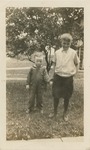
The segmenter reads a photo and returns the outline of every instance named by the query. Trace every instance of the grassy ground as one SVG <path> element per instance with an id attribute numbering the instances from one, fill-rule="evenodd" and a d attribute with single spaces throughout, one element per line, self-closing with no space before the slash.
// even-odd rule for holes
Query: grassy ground
<path id="1" fill-rule="evenodd" d="M 6 116 L 7 114 L 6 121 L 6 132 L 7 130 L 6 136 L 7 140 L 26 140 L 33 139 L 52 138 L 71 137 L 82 136 L 84 131 L 83 130 L 83 101 L 83 73 L 78 73 L 74 81 L 74 92 L 71 99 L 70 98 L 69 113 L 69 120 L 68 122 L 64 122 L 62 118 L 63 112 L 63 100 L 61 99 L 59 104 L 58 111 L 58 115 L 56 121 L 55 119 L 51 119 L 47 116 L 53 111 L 53 100 L 50 86 L 49 85 L 43 96 L 43 104 L 44 114 L 42 115 L 38 112 L 37 111 L 31 114 L 26 114 L 26 111 L 28 107 L 29 97 L 28 92 L 25 88 L 25 81 L 14 81 L 7 80 L 6 87 L 6 109 L 7 111 Z M 13 70 L 7 72 L 7 77 L 26 77 L 28 71 L 24 70 L 19 70 L 15 72 L 15 70 L 11 71 Z M 8 67 L 16 67 L 29 66 L 23 62 L 17 61 L 20 63 L 18 64 L 17 64 L 16 60 L 11 63 L 11 59 L 7 64 Z"/>
<path id="2" fill-rule="evenodd" d="M 25 86 L 25 81 L 7 81 L 7 106 L 6 104 L 7 110 L 7 140 L 20 140 L 24 139 L 25 140 L 32 139 L 49 138 L 53 138 L 58 137 L 56 138 L 65 137 L 79 136 L 83 135 L 83 95 L 82 80 L 75 80 L 75 90 L 72 97 L 70 101 L 69 114 L 69 120 L 68 122 L 64 122 L 62 118 L 63 110 L 63 101 L 61 98 L 58 109 L 58 113 L 57 120 L 51 119 L 48 117 L 49 115 L 53 110 L 53 102 L 51 92 L 51 87 L 48 87 L 47 91 L 43 96 L 44 113 L 42 116 L 39 112 L 35 112 L 30 115 L 25 113 L 28 107 L 29 96 L 28 95 L 28 91 L 26 91 Z"/>

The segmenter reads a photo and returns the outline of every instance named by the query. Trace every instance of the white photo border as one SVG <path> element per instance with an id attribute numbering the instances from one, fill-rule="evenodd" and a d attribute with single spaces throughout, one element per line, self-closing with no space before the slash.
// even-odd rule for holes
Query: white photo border
<path id="1" fill-rule="evenodd" d="M 26 149 L 37 150 L 35 149 L 42 150 L 50 149 L 54 150 L 55 149 L 60 150 L 58 149 L 65 150 L 85 150 L 89 150 L 90 144 L 90 119 L 89 115 L 90 107 L 90 98 L 89 94 L 90 88 L 90 60 L 89 56 L 90 52 L 90 41 L 89 37 L 90 29 L 90 19 L 89 21 L 90 15 L 90 1 L 88 0 L 48 0 L 50 1 L 46 0 L 19 0 L 21 1 L 15 0 L 9 0 L 3 1 L 4 0 L 0 1 L 0 46 L 0 52 L 1 50 L 0 57 L 0 63 L 1 67 L 0 76 L 0 107 L 1 105 L 0 114 L 0 149 L 5 150 L 13 150 L 22 149 L 20 150 Z M 84 142 L 72 142 L 62 143 L 57 140 L 58 141 L 54 142 L 54 139 L 50 140 L 40 140 L 20 141 L 6 141 L 6 40 L 5 21 L 5 9 L 8 7 L 84 7 Z"/>

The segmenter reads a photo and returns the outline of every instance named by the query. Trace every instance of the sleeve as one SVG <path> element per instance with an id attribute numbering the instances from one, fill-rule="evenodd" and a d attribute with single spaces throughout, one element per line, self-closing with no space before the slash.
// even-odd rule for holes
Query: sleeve
<path id="1" fill-rule="evenodd" d="M 47 72 L 46 68 L 44 68 L 44 81 L 48 83 L 50 80 L 49 76 Z"/>
<path id="2" fill-rule="evenodd" d="M 79 57 L 78 56 L 76 51 L 74 58 L 74 64 L 77 65 L 80 63 Z"/>
<path id="3" fill-rule="evenodd" d="M 32 68 L 31 68 L 28 74 L 26 82 L 26 85 L 29 85 L 30 84 L 31 76 L 31 72 Z"/>

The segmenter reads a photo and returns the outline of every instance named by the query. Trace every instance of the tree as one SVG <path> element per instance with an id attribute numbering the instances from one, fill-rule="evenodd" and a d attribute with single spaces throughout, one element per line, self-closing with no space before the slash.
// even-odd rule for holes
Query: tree
<path id="1" fill-rule="evenodd" d="M 48 61 L 48 54 L 45 48 L 48 44 L 51 47 L 56 46 L 56 50 L 57 49 L 61 46 L 60 43 L 60 35 L 65 32 L 68 32 L 72 34 L 74 38 L 72 46 L 74 46 L 78 39 L 82 39 L 83 41 L 83 28 L 81 25 L 81 21 L 83 20 L 84 12 L 83 8 L 46 8 L 42 7 L 34 8 L 25 8 L 27 7 L 19 8 L 10 7 L 6 9 L 6 35 L 7 55 L 15 57 L 16 55 L 21 54 L 27 55 L 30 60 L 30 58 L 31 54 L 35 51 L 44 51 L 47 64 L 47 69 L 49 72 L 51 66 Z"/>

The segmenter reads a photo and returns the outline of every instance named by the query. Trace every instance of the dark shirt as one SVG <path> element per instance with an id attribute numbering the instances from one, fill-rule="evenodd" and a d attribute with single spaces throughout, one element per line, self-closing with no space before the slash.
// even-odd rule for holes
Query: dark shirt
<path id="1" fill-rule="evenodd" d="M 27 77 L 27 83 L 25 84 L 30 85 L 34 85 L 35 86 L 40 84 L 44 84 L 46 82 L 47 84 L 50 80 L 47 72 L 45 67 L 42 66 L 39 68 L 34 65 L 33 68 L 32 66 Z"/>

